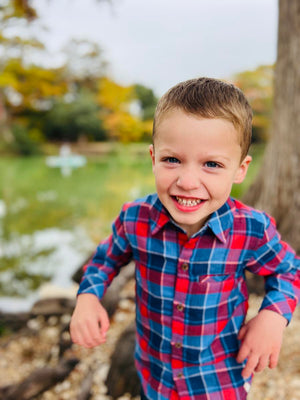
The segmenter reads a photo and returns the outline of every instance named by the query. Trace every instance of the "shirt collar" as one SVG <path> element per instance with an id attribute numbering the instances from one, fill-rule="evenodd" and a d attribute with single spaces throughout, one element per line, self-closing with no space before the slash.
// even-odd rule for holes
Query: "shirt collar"
<path id="1" fill-rule="evenodd" d="M 150 210 L 150 225 L 152 233 L 155 234 L 166 225 L 166 224 L 171 222 L 171 219 L 169 214 L 159 199 L 157 195 L 154 195 L 153 200 L 152 206 Z"/>
<path id="2" fill-rule="evenodd" d="M 232 226 L 234 217 L 233 216 L 234 211 L 236 207 L 234 202 L 232 198 L 229 198 L 226 203 L 213 213 L 207 223 L 207 225 L 212 231 L 219 240 L 223 243 L 225 243 L 230 229 Z"/>
<path id="3" fill-rule="evenodd" d="M 195 236 L 208 227 L 209 227 L 214 235 L 223 243 L 225 243 L 229 230 L 233 223 L 233 214 L 235 207 L 236 209 L 233 199 L 229 198 L 226 203 L 213 213 L 208 221 L 204 227 L 202 227 L 200 231 L 193 236 Z M 155 234 L 169 223 L 172 223 L 177 226 L 172 220 L 169 214 L 165 208 L 162 204 L 157 195 L 155 195 L 150 212 L 150 224 L 152 233 Z"/>

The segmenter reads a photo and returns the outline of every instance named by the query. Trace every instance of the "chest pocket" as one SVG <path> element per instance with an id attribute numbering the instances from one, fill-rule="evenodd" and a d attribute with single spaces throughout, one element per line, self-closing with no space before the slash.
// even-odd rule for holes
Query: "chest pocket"
<path id="1" fill-rule="evenodd" d="M 191 278 L 192 284 L 191 291 L 196 294 L 197 293 L 201 294 L 210 293 L 227 293 L 231 292 L 234 288 L 238 286 L 239 278 L 238 269 L 238 265 L 236 264 L 227 265 L 215 263 L 215 264 L 198 265 L 194 265 L 191 269 Z"/>

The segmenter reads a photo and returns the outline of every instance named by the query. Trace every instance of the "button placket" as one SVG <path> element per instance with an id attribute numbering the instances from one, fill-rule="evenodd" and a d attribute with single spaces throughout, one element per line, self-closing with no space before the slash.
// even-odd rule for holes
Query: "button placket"
<path id="1" fill-rule="evenodd" d="M 184 271 L 188 271 L 189 267 L 189 264 L 187 263 L 183 263 L 181 267 L 182 270 Z"/>
<path id="2" fill-rule="evenodd" d="M 185 330 L 184 325 L 185 323 L 184 318 L 186 297 L 188 292 L 189 280 L 189 270 L 190 266 L 188 261 L 190 257 L 190 249 L 185 249 L 183 248 L 178 261 L 178 269 L 175 288 L 174 299 L 172 334 L 172 357 L 176 366 L 173 371 L 174 375 L 174 379 L 180 383 L 184 377 L 183 371 L 182 369 L 183 365 L 180 365 L 180 369 L 176 361 L 183 360 L 184 348 L 184 332 Z M 178 387 L 179 393 L 180 391 Z"/>

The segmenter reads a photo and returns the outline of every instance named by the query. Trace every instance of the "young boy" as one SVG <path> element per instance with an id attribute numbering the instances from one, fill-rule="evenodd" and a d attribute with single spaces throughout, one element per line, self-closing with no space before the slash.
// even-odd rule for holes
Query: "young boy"
<path id="1" fill-rule="evenodd" d="M 283 332 L 299 299 L 299 274 L 300 260 L 286 243 L 282 242 L 271 218 L 264 213 L 246 206 L 230 197 L 232 184 L 244 181 L 251 160 L 248 151 L 251 140 L 252 111 L 242 92 L 234 86 L 214 79 L 200 78 L 181 83 L 170 89 L 159 101 L 154 119 L 153 140 L 150 150 L 157 193 L 125 205 L 113 225 L 113 234 L 100 244 L 83 277 L 70 328 L 73 341 L 88 348 L 104 343 L 109 325 L 107 315 L 100 302 L 108 285 L 123 266 L 134 258 L 136 265 L 136 321 L 137 327 L 136 364 L 143 388 L 142 398 L 153 400 L 187 399 L 234 400 L 246 399 L 253 373 L 263 370 L 267 366 L 274 368 L 277 364 Z M 266 280 L 266 294 L 258 315 L 244 325 L 248 297 L 245 280 L 245 270 L 264 276 Z"/>

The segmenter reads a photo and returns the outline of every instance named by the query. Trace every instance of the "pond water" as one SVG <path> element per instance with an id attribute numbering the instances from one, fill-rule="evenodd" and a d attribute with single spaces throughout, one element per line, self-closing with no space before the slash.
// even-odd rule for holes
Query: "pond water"
<path id="1" fill-rule="evenodd" d="M 150 158 L 147 154 L 147 146 L 145 146 L 145 154 L 138 152 L 131 147 L 125 147 L 100 157 L 89 158 L 86 165 L 73 171 L 70 176 L 63 176 L 60 170 L 47 167 L 44 157 L 30 158 L 0 158 L 0 311 L 25 311 L 51 287 L 58 293 L 70 291 L 75 295 L 74 285 L 71 279 L 72 275 L 93 252 L 98 241 L 109 234 L 111 224 L 124 202 L 134 199 L 154 190 L 154 181 L 152 175 Z"/>
<path id="2" fill-rule="evenodd" d="M 142 196 L 155 190 L 150 158 L 148 152 L 148 144 L 136 146 L 132 145 L 117 146 L 110 151 L 98 156 L 90 157 L 82 168 L 76 169 L 68 176 L 62 175 L 59 168 L 51 168 L 47 166 L 45 157 L 16 158 L 0 157 L 0 310 L 11 311 L 28 310 L 31 304 L 41 296 L 49 286 L 67 291 L 72 287 L 71 276 L 94 250 L 98 242 L 109 234 L 111 223 L 118 213 L 123 203 Z M 253 172 L 246 183 L 234 188 L 233 196 L 239 196 L 255 175 Z M 258 170 L 258 162 L 253 170 Z"/>
<path id="3" fill-rule="evenodd" d="M 10 241 L 1 241 L 0 254 L 0 259 L 10 260 L 14 265 L 0 274 L 1 282 L 0 286 L 2 294 L 0 298 L 0 310 L 11 311 L 27 311 L 38 298 L 45 292 L 45 288 L 52 288 L 51 293 L 61 293 L 66 292 L 74 286 L 71 277 L 74 272 L 85 260 L 92 251 L 94 246 L 92 242 L 82 228 L 78 228 L 73 231 L 61 230 L 57 228 L 49 228 L 44 230 L 35 232 L 31 235 L 15 235 Z"/>

